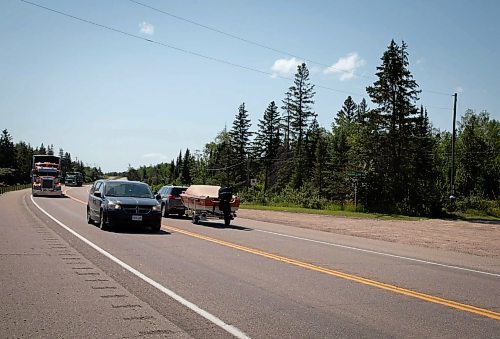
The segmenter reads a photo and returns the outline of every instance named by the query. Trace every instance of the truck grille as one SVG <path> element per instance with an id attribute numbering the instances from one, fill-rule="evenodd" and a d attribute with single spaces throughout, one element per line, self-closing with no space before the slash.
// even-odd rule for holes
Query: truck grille
<path id="1" fill-rule="evenodd" d="M 149 206 L 140 206 L 126 205 L 121 207 L 123 208 L 123 209 L 126 213 L 131 214 L 146 214 L 150 212 L 151 211 L 151 207 Z"/>
<path id="2" fill-rule="evenodd" d="M 42 181 L 42 188 L 52 189 L 53 187 L 53 180 L 52 178 L 48 178 L 48 179 L 43 178 Z"/>

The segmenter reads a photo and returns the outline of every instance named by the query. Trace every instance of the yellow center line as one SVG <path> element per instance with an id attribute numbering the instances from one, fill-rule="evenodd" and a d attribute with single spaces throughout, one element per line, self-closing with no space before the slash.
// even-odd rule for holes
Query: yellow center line
<path id="1" fill-rule="evenodd" d="M 370 286 L 407 296 L 433 303 L 442 305 L 463 311 L 476 314 L 497 320 L 500 320 L 500 313 L 494 311 L 473 306 L 419 292 L 411 290 L 350 274 L 335 270 L 319 266 L 282 256 L 218 239 L 185 230 L 169 225 L 162 224 L 166 229 L 189 236 L 228 247 L 274 260 L 326 274 Z M 67 196 L 76 201 L 86 205 L 83 201 L 68 195 Z"/>
<path id="2" fill-rule="evenodd" d="M 65 193 L 63 194 L 73 200 L 85 205 L 88 203 L 86 202 L 71 196 L 66 193 L 72 188 L 68 188 L 62 193 Z"/>

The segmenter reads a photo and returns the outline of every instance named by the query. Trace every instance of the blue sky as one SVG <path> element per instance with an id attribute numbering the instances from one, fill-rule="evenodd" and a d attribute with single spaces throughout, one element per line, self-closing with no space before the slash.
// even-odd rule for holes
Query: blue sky
<path id="1" fill-rule="evenodd" d="M 46 10 L 18 0 L 1 0 L 0 5 L 0 128 L 8 130 L 16 142 L 25 141 L 34 146 L 52 144 L 91 165 L 101 166 L 104 171 L 125 171 L 129 164 L 135 167 L 169 161 L 177 156 L 180 149 L 200 150 L 226 126 L 230 128 L 241 103 L 245 101 L 254 129 L 269 103 L 274 100 L 279 105 L 292 81 L 297 62 L 305 61 L 311 73 L 311 82 L 317 86 L 314 109 L 322 126 L 329 129 L 335 115 L 349 93 L 357 103 L 364 97 L 369 101 L 365 88 L 376 80 L 374 75 L 382 55 L 391 39 L 408 44 L 411 72 L 422 90 L 419 103 L 427 107 L 433 127 L 450 131 L 452 124 L 452 94 L 458 92 L 458 120 L 466 109 L 487 110 L 492 118 L 500 120 L 500 84 L 498 66 L 500 58 L 499 1 L 430 0 L 356 1 L 173 0 L 169 1 L 136 0 L 170 14 L 165 14 L 127 0 L 28 0 L 34 3 L 135 36 L 127 35 Z"/>

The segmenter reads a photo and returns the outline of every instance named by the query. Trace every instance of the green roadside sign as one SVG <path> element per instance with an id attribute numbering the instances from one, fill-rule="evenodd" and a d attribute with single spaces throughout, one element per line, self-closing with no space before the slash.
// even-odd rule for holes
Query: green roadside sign
<path id="1" fill-rule="evenodd" d="M 348 171 L 347 174 L 347 176 L 352 177 L 358 178 L 360 177 L 364 177 L 365 175 L 364 173 L 360 172 L 352 171 Z"/>

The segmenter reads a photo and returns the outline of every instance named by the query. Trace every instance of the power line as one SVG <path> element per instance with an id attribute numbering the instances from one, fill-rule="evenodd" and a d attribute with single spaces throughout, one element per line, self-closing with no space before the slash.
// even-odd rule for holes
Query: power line
<path id="1" fill-rule="evenodd" d="M 244 42 L 253 45 L 269 50 L 273 51 L 280 54 L 283 54 L 315 64 L 326 67 L 330 67 L 335 69 L 341 72 L 350 73 L 352 72 L 336 68 L 330 65 L 315 61 L 284 51 L 241 37 L 200 23 L 168 12 L 141 2 L 133 0 L 128 0 L 131 2 L 158 12 L 167 15 L 171 17 L 203 28 Z M 359 76 L 363 77 L 369 78 L 365 76 Z"/>
<path id="2" fill-rule="evenodd" d="M 285 51 L 272 47 L 238 36 L 234 34 L 223 31 L 195 21 L 190 19 L 185 18 L 155 7 L 149 5 L 135 0 L 128 0 L 133 3 L 163 14 L 169 16 L 178 20 L 186 22 L 191 24 L 217 33 L 249 44 L 281 54 L 285 55 L 306 61 L 306 62 L 316 64 L 325 67 L 333 69 L 337 71 L 342 72 L 346 74 L 352 74 L 358 77 L 372 80 L 377 78 L 373 76 L 360 75 L 353 72 L 344 70 L 321 62 L 316 61 Z M 451 94 L 437 91 L 430 90 L 426 90 L 422 92 L 437 94 L 445 96 L 451 96 Z"/>
<path id="3" fill-rule="evenodd" d="M 108 30 L 130 37 L 165 47 L 184 53 L 192 55 L 216 62 L 266 75 L 286 80 L 293 81 L 294 79 L 275 74 L 265 71 L 235 63 L 225 60 L 206 55 L 196 52 L 178 47 L 165 43 L 150 39 L 134 34 L 123 31 L 106 25 L 100 24 L 90 20 L 81 18 L 61 11 L 57 10 L 35 3 L 25 0 L 18 0 L 30 5 L 44 9 L 70 18 Z M 339 93 L 363 97 L 362 94 L 340 90 L 325 86 L 319 85 L 314 85 L 315 87 Z"/>

